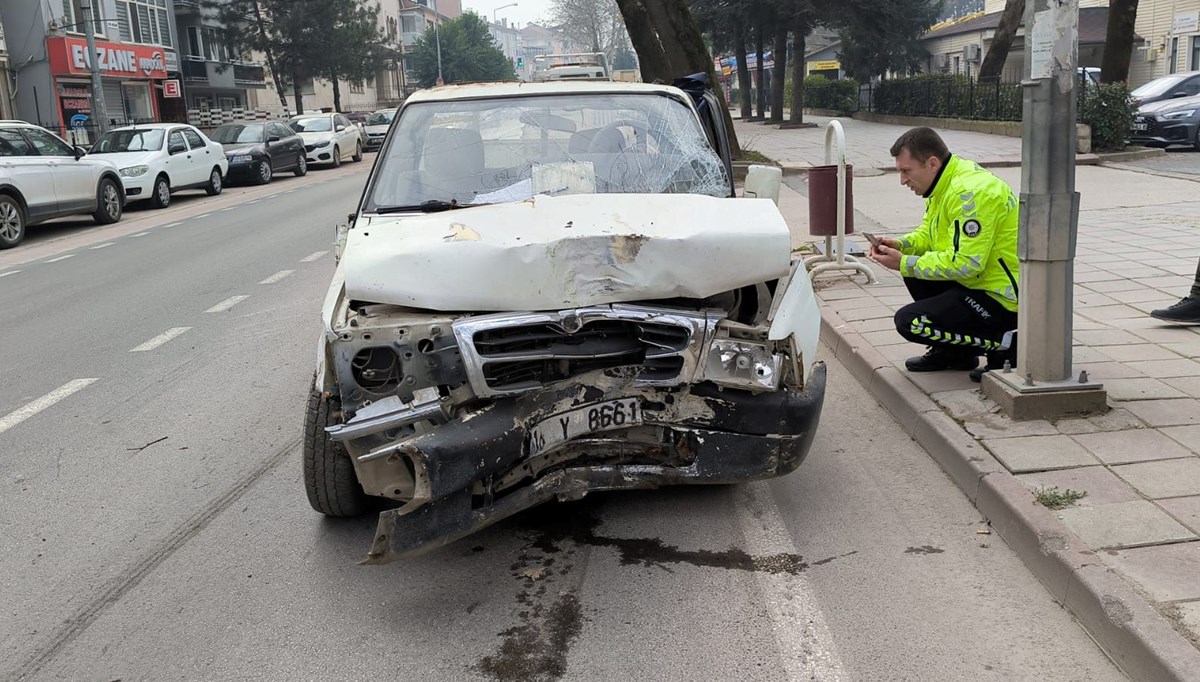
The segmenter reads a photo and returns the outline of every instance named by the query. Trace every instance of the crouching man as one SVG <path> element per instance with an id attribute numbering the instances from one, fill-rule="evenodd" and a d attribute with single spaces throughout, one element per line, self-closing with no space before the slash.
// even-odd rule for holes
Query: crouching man
<path id="1" fill-rule="evenodd" d="M 1016 365 L 1016 337 L 1018 297 L 1018 197 L 1005 182 L 972 161 L 951 154 L 938 133 L 924 126 L 905 132 L 890 149 L 902 184 L 927 201 L 922 225 L 899 239 L 885 237 L 872 247 L 870 257 L 885 267 L 899 271 L 914 301 L 895 313 L 896 330 L 906 339 L 929 346 L 924 356 L 907 359 L 906 368 L 913 372 L 953 370 L 970 371 L 972 380 L 979 381 L 986 370 L 1002 368 L 1006 360 Z M 980 354 L 987 357 L 986 367 L 977 369 Z"/>

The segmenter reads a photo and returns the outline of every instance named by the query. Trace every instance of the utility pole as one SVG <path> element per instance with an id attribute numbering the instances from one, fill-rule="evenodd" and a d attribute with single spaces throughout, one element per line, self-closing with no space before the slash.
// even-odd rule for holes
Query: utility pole
<path id="1" fill-rule="evenodd" d="M 109 123 L 106 105 L 103 94 L 102 83 L 98 64 L 92 8 L 93 0 L 79 0 L 81 12 L 85 15 L 84 24 L 88 52 L 87 56 L 89 68 L 91 75 L 93 116 L 97 121 L 99 134 L 107 133 Z"/>
<path id="2" fill-rule="evenodd" d="M 442 73 L 442 57 L 440 41 L 440 23 L 441 16 L 437 8 L 437 0 L 433 0 L 433 7 L 435 14 L 435 36 L 437 56 L 438 72 L 436 83 L 439 86 L 444 85 L 444 81 Z"/>
<path id="3" fill-rule="evenodd" d="M 1101 385 L 1088 380 L 1086 373 L 1072 377 L 1074 258 L 1078 228 L 1079 194 L 1075 191 L 1077 128 L 1075 83 L 1078 48 L 1079 0 L 1029 0 L 1026 6 L 1023 95 L 1023 154 L 1018 249 L 1020 275 L 1017 352 L 1018 358 L 1016 372 L 987 372 L 984 391 L 1016 420 L 1082 414 L 1106 409 L 1106 397 Z"/>

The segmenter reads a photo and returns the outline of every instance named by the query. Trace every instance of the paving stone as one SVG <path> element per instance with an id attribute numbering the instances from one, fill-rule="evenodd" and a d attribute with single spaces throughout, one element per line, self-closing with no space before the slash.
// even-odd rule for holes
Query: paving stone
<path id="1" fill-rule="evenodd" d="M 1180 391 L 1189 397 L 1196 398 L 1200 398 L 1200 377 L 1179 377 L 1177 378 L 1168 378 L 1161 380 L 1167 385 Z"/>
<path id="2" fill-rule="evenodd" d="M 1200 454 L 1200 426 L 1182 426 L 1178 427 L 1171 427 L 1160 429 L 1162 433 L 1177 441 L 1197 454 Z"/>
<path id="3" fill-rule="evenodd" d="M 1141 311 L 1147 315 L 1153 311 L 1165 308 L 1177 302 L 1177 297 L 1164 297 L 1157 300 L 1142 302 L 1129 303 L 1128 305 Z"/>
<path id="4" fill-rule="evenodd" d="M 906 342 L 902 344 L 880 346 L 875 349 L 887 359 L 898 363 L 898 367 L 904 371 L 904 366 L 903 361 L 908 358 L 921 355 L 925 352 L 926 347 Z"/>
<path id="5" fill-rule="evenodd" d="M 1132 305 L 1118 304 L 1120 305 L 1101 306 L 1079 310 L 1079 314 L 1101 321 L 1111 323 L 1115 320 L 1144 317 L 1145 313 Z"/>
<path id="6" fill-rule="evenodd" d="M 1176 360 L 1181 359 L 1180 355 L 1157 344 L 1138 343 L 1126 345 L 1112 345 L 1103 347 L 1103 353 L 1113 360 L 1120 362 L 1149 361 L 1156 360 Z"/>
<path id="7" fill-rule="evenodd" d="M 969 373 L 965 371 L 948 371 L 946 372 L 906 372 L 909 379 L 928 394 L 945 391 L 956 390 L 967 390 L 979 386 L 970 380 Z"/>
<path id="8" fill-rule="evenodd" d="M 1121 404 L 1151 427 L 1175 426 L 1200 424 L 1200 399 L 1166 399 L 1160 400 L 1133 401 Z"/>
<path id="9" fill-rule="evenodd" d="M 1077 345 L 1072 347 L 1072 360 L 1073 364 L 1108 362 L 1114 360 L 1097 347 Z"/>
<path id="10" fill-rule="evenodd" d="M 1096 426 L 1102 431 L 1115 431 L 1144 428 L 1146 424 L 1132 413 L 1122 407 L 1118 407 L 1105 414 L 1088 418 L 1089 422 Z"/>
<path id="11" fill-rule="evenodd" d="M 1157 500 L 1158 505 L 1172 515 L 1185 526 L 1194 532 L 1200 533 L 1200 496 L 1187 497 Z"/>
<path id="12" fill-rule="evenodd" d="M 1040 487 L 1057 488 L 1061 491 L 1072 490 L 1087 493 L 1087 496 L 1078 501 L 1074 506 L 1092 506 L 1133 501 L 1142 499 L 1132 487 L 1103 466 L 1090 466 L 1079 468 L 1024 474 L 1016 476 L 1032 490 Z"/>
<path id="13" fill-rule="evenodd" d="M 908 345 L 909 342 L 899 335 L 894 329 L 869 332 L 863 332 L 861 335 L 866 342 L 877 349 L 890 345 Z M 1181 392 L 1177 396 L 1182 397 Z"/>
<path id="14" fill-rule="evenodd" d="M 1031 436 L 1045 436 L 1058 435 L 1058 430 L 1052 423 L 1042 420 L 1014 421 L 1001 413 L 993 413 L 968 418 L 963 420 L 963 426 L 971 435 L 978 439 L 996 439 L 1015 438 Z"/>
<path id="15" fill-rule="evenodd" d="M 1104 380 L 1104 388 L 1108 393 L 1110 399 L 1121 401 L 1157 399 L 1186 398 L 1190 396 L 1158 379 L 1148 378 L 1132 378 L 1130 379 L 1110 379 Z"/>
<path id="16" fill-rule="evenodd" d="M 1136 361 L 1124 363 L 1129 367 L 1141 372 L 1150 377 L 1161 378 L 1168 378 L 1192 376 L 1200 376 L 1200 362 L 1190 359 L 1178 358 L 1180 359 L 1166 360 Z"/>
<path id="17" fill-rule="evenodd" d="M 884 318 L 890 319 L 894 317 L 895 311 L 888 307 L 880 305 L 875 305 L 837 313 L 844 320 L 850 322 L 869 319 Z"/>
<path id="18" fill-rule="evenodd" d="M 1185 358 L 1200 358 L 1200 338 L 1197 341 L 1169 342 L 1161 344 L 1162 347 Z"/>
<path id="19" fill-rule="evenodd" d="M 1141 302 L 1151 300 L 1161 300 L 1162 294 L 1156 289 L 1138 286 L 1140 288 L 1124 291 L 1110 292 L 1108 296 L 1117 301 L 1123 303 L 1128 303 Z"/>
<path id="20" fill-rule="evenodd" d="M 1197 578 L 1200 573 L 1200 541 L 1099 553 L 1105 562 L 1136 584 L 1153 600 L 1163 602 L 1200 598 L 1200 582 Z"/>
<path id="21" fill-rule="evenodd" d="M 818 298 L 824 301 L 831 301 L 858 298 L 871 297 L 872 295 L 855 284 L 833 280 L 827 280 L 828 284 L 817 291 Z"/>
<path id="22" fill-rule="evenodd" d="M 840 314 L 844 311 L 857 310 L 857 309 L 879 305 L 878 299 L 872 295 L 867 296 L 845 299 L 830 302 L 828 305 Z"/>
<path id="23" fill-rule="evenodd" d="M 1111 329 L 1087 330 L 1076 330 L 1073 335 L 1077 343 L 1088 346 L 1110 346 L 1135 344 L 1140 342 L 1140 338 L 1129 332 L 1123 330 Z"/>
<path id="24" fill-rule="evenodd" d="M 1145 496 L 1152 498 L 1180 497 L 1200 494 L 1200 456 L 1187 458 L 1130 464 L 1112 467 L 1113 472 L 1128 482 Z"/>
<path id="25" fill-rule="evenodd" d="M 1091 292 L 1078 288 L 1074 291 L 1074 307 L 1078 309 L 1091 308 L 1101 306 L 1108 306 L 1120 304 L 1122 302 L 1108 295 L 1096 292 Z"/>
<path id="26" fill-rule="evenodd" d="M 1110 465 L 1192 456 L 1193 453 L 1170 438 L 1153 429 L 1137 429 L 1074 436 L 1075 440 L 1104 463 Z"/>
<path id="27" fill-rule="evenodd" d="M 1013 473 L 1029 472 L 1089 466 L 1099 463 L 1085 449 L 1069 437 L 1055 434 L 1051 435 L 993 439 L 984 440 L 983 444 Z"/>
<path id="28" fill-rule="evenodd" d="M 1200 602 L 1188 602 L 1173 605 L 1178 612 L 1179 618 L 1183 625 L 1189 632 L 1193 641 L 1200 641 Z"/>
<path id="29" fill-rule="evenodd" d="M 1125 548 L 1194 540 L 1196 536 L 1177 522 L 1151 502 L 1143 500 L 1068 508 L 1057 511 L 1058 517 L 1090 547 L 1096 549 Z"/>
<path id="30" fill-rule="evenodd" d="M 1159 325 L 1145 328 L 1131 328 L 1132 333 L 1150 342 L 1157 343 L 1182 342 L 1197 342 L 1197 333 L 1190 328 L 1171 326 L 1161 326 L 1162 322 L 1155 321 Z"/>
<path id="31" fill-rule="evenodd" d="M 851 323 L 851 327 L 856 331 L 860 333 L 880 331 L 890 331 L 898 337 L 898 333 L 896 333 L 894 321 L 884 318 L 876 318 L 876 319 L 856 321 Z"/>
<path id="32" fill-rule="evenodd" d="M 994 412 L 997 408 L 996 404 L 983 396 L 980 390 L 977 388 L 935 393 L 929 396 L 936 402 L 953 418 L 960 421 Z"/>
<path id="33" fill-rule="evenodd" d="M 1086 288 L 1102 293 L 1120 292 L 1142 290 L 1147 288 L 1140 283 L 1132 280 L 1122 279 L 1120 280 L 1114 280 L 1098 282 L 1094 282 L 1086 284 Z M 1076 291 L 1080 288 L 1076 286 Z"/>
<path id="34" fill-rule="evenodd" d="M 1122 378 L 1132 378 L 1145 377 L 1145 374 L 1122 363 L 1111 362 L 1083 363 L 1073 363 L 1073 370 L 1076 374 L 1080 371 L 1086 370 L 1091 378 L 1102 380 Z"/>
<path id="35" fill-rule="evenodd" d="M 1087 434 L 1099 432 L 1099 428 L 1087 419 L 1063 419 L 1053 423 L 1060 434 L 1069 435 Z"/>

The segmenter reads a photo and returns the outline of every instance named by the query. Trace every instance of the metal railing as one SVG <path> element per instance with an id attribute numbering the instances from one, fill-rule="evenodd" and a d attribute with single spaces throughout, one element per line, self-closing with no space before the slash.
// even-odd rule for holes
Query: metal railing
<path id="1" fill-rule="evenodd" d="M 963 76 L 945 76 L 934 75 L 878 81 L 859 86 L 858 111 L 889 115 L 913 116 L 1003 121 L 1021 121 L 1023 112 L 1023 94 L 1020 84 L 999 79 L 979 80 Z M 1082 76 L 1076 88 L 1077 110 L 1081 118 L 1088 98 L 1095 91 L 1091 81 Z"/>

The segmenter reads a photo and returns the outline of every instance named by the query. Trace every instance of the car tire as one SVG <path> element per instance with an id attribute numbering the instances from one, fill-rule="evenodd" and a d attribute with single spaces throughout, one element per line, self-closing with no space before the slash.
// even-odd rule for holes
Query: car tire
<path id="1" fill-rule="evenodd" d="M 1194 149 L 1200 153 L 1200 126 L 1198 126 L 1195 138 L 1193 144 Z"/>
<path id="2" fill-rule="evenodd" d="M 332 440 L 325 431 L 325 427 L 338 423 L 336 415 L 340 410 L 340 402 L 335 398 L 327 398 L 315 389 L 315 384 L 310 390 L 305 416 L 303 442 L 303 474 L 308 501 L 313 509 L 327 516 L 338 517 L 355 517 L 367 512 L 371 506 L 371 498 L 364 493 L 359 483 L 349 454 L 341 443 Z"/>
<path id="3" fill-rule="evenodd" d="M 302 177 L 306 175 L 308 171 L 306 156 L 300 155 L 298 163 L 294 170 L 294 174 L 298 177 Z"/>
<path id="4" fill-rule="evenodd" d="M 341 166 L 342 162 L 340 148 L 335 146 L 333 150 L 332 163 L 332 167 L 337 168 Z"/>
<path id="5" fill-rule="evenodd" d="M 26 228 L 26 222 L 25 213 L 21 204 L 15 197 L 7 194 L 0 194 L 0 249 L 8 249 L 16 246 L 24 239 Z"/>
<path id="6" fill-rule="evenodd" d="M 262 185 L 266 185 L 270 183 L 273 177 L 273 170 L 270 159 L 265 159 L 259 162 L 256 174 L 256 184 Z"/>
<path id="7" fill-rule="evenodd" d="M 219 167 L 214 167 L 210 172 L 209 181 L 205 187 L 206 193 L 210 196 L 220 195 L 223 190 L 223 178 Z"/>
<path id="8" fill-rule="evenodd" d="M 97 209 L 92 215 L 95 222 L 99 224 L 110 224 L 118 222 L 121 218 L 123 213 L 123 200 L 122 191 L 117 181 L 109 177 L 105 177 L 100 180 L 97 191 Z"/>
<path id="9" fill-rule="evenodd" d="M 363 153 L 361 141 L 356 144 L 356 150 L 354 155 L 351 159 L 355 162 L 361 162 L 363 159 Z"/>
<path id="10" fill-rule="evenodd" d="M 164 175 L 159 175 L 155 180 L 151 192 L 151 204 L 154 208 L 159 209 L 168 207 L 171 201 L 170 186 L 168 178 Z"/>

